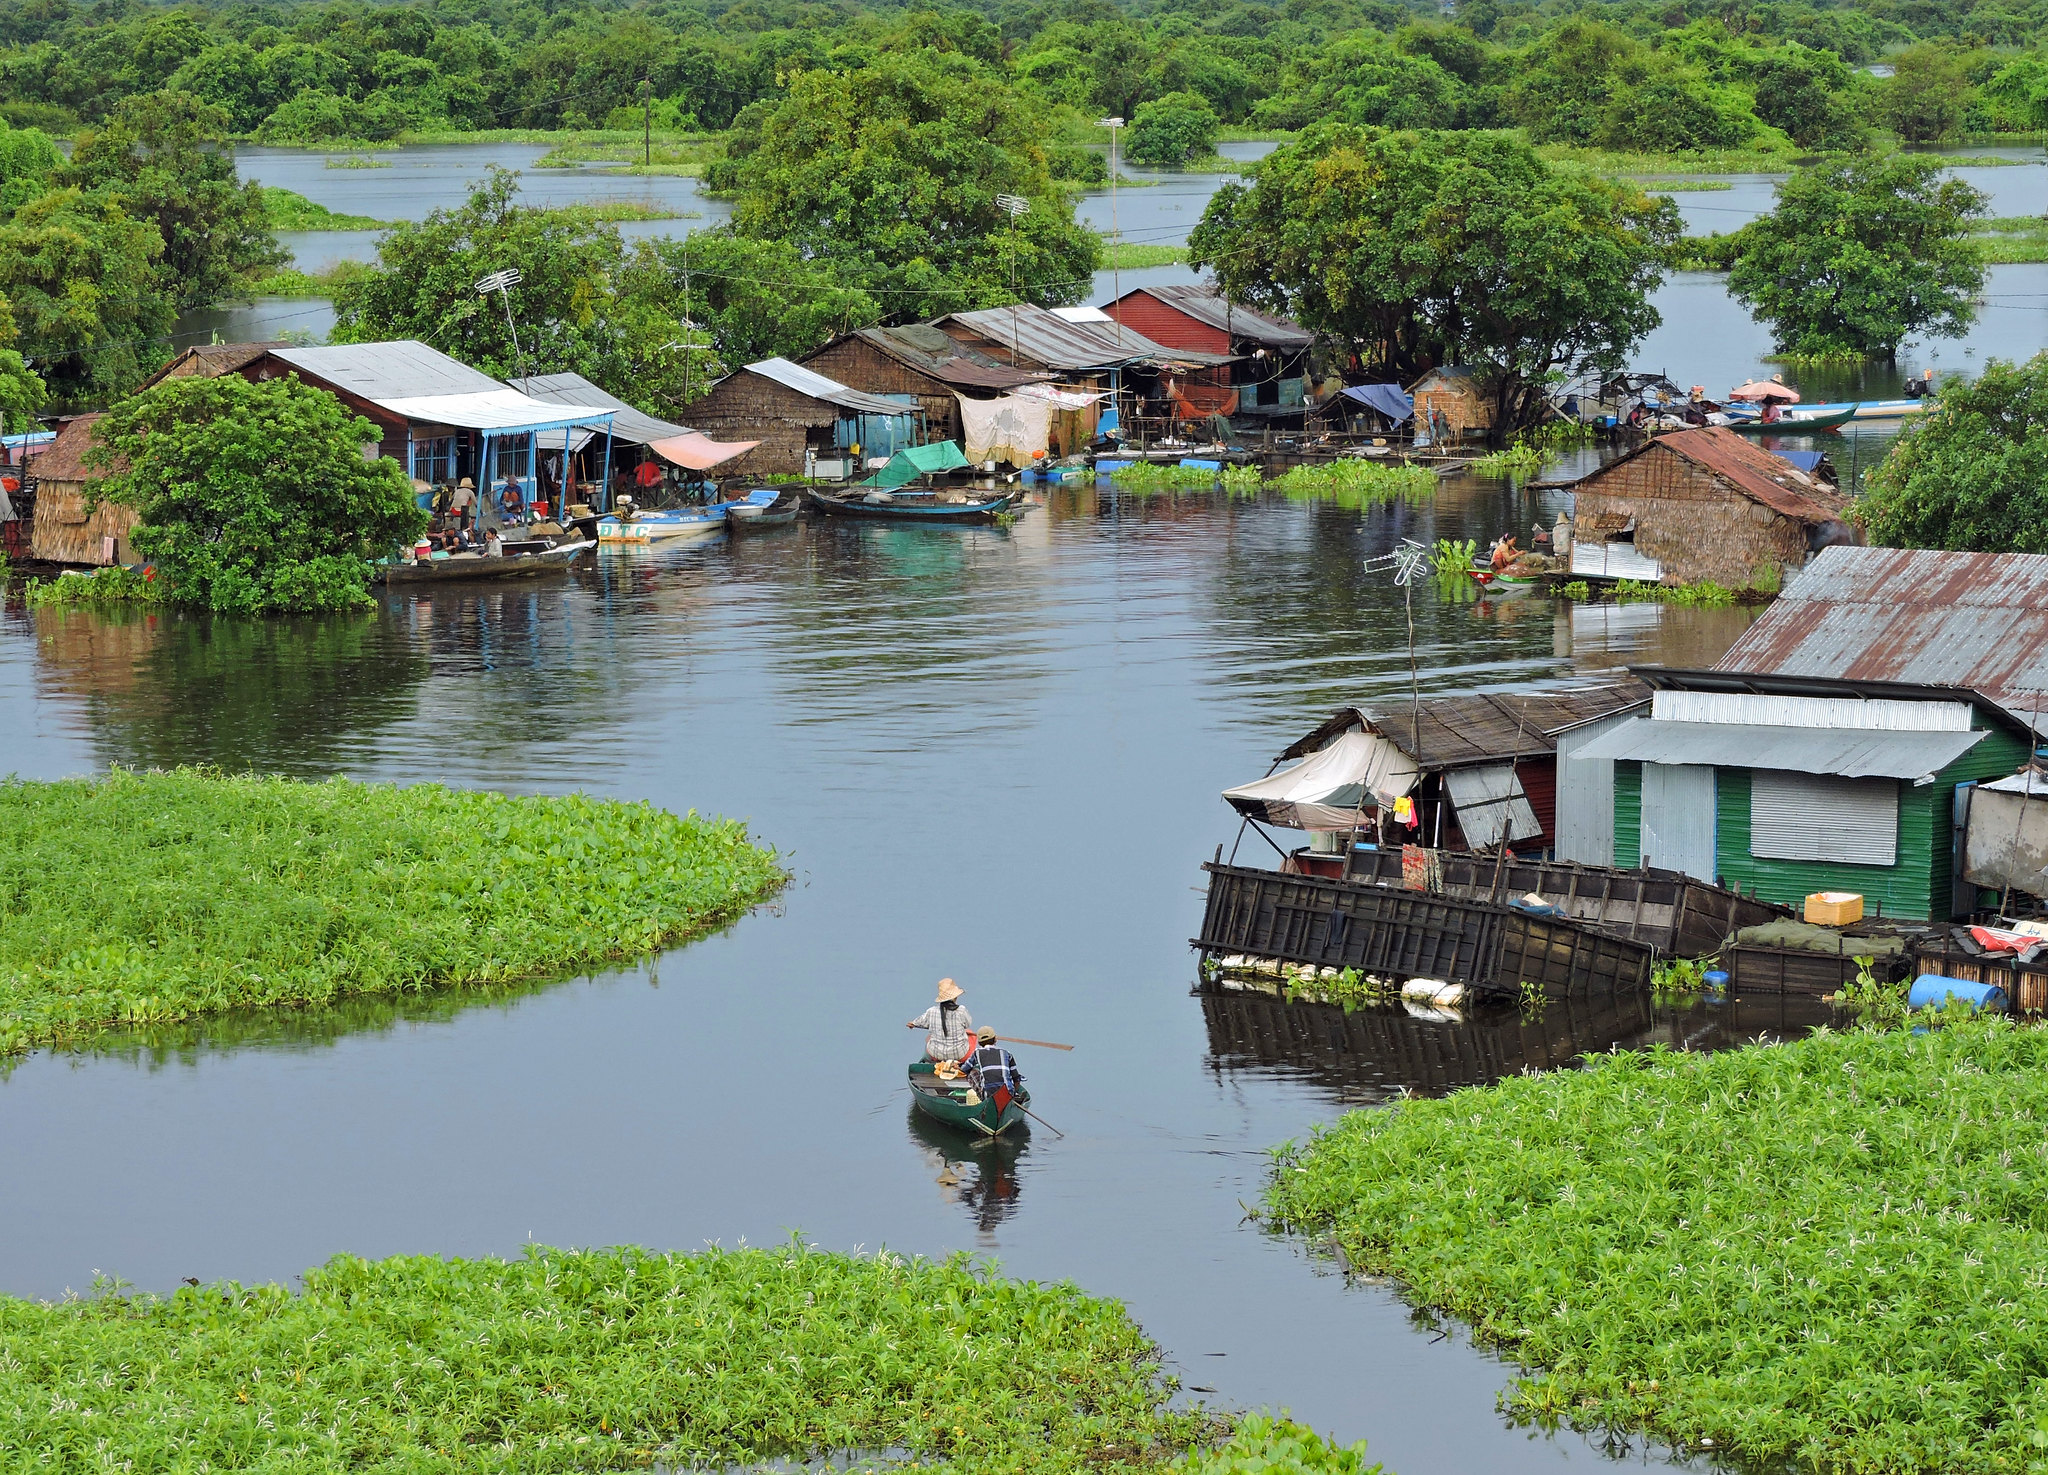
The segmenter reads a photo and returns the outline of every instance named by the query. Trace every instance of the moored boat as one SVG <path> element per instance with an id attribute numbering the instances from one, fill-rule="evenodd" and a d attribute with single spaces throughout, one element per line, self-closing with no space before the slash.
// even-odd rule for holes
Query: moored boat
<path id="1" fill-rule="evenodd" d="M 655 511 L 634 511 L 628 516 L 611 515 L 599 520 L 597 527 L 599 542 L 607 544 L 644 544 L 675 539 L 699 539 L 717 536 L 727 529 L 726 503 L 712 506 Z"/>
<path id="2" fill-rule="evenodd" d="M 381 565 L 375 572 L 375 582 L 390 585 L 528 576 L 565 570 L 577 559 L 597 545 L 581 540 L 544 548 L 523 549 L 513 543 L 503 555 L 463 552 L 416 562 Z"/>
<path id="3" fill-rule="evenodd" d="M 1855 418 L 1858 407 L 1857 403 L 1831 407 L 1815 407 L 1811 410 L 1788 412 L 1771 421 L 1758 418 L 1733 421 L 1726 427 L 1744 434 L 1796 434 L 1833 429 Z"/>
<path id="4" fill-rule="evenodd" d="M 1012 1131 L 1028 1131 L 1024 1107 L 1030 1100 L 1029 1090 L 1020 1090 L 1012 1097 L 1007 1088 L 999 1088 L 994 1099 L 983 1099 L 964 1075 L 950 1080 L 940 1079 L 931 1061 L 921 1060 L 910 1064 L 908 1078 L 914 1106 L 933 1120 L 969 1132 L 978 1137 L 996 1137 Z"/>
<path id="5" fill-rule="evenodd" d="M 957 523 L 988 522 L 1010 509 L 1018 494 L 1008 492 L 960 502 L 942 501 L 935 495 L 862 489 L 857 487 L 840 497 L 805 487 L 805 501 L 815 510 L 827 515 L 888 520 Z"/>
<path id="6" fill-rule="evenodd" d="M 1894 400 L 1824 403 L 1807 406 L 1794 413 L 1797 418 L 1820 413 L 1832 413 L 1845 409 L 1852 411 L 1851 418 L 1857 421 L 1895 419 L 1929 413 L 1937 407 L 1937 401 L 1932 398 L 1908 398 Z"/>
<path id="7" fill-rule="evenodd" d="M 736 532 L 788 525 L 794 522 L 803 499 L 794 489 L 757 489 L 738 501 L 726 504 L 726 515 L 730 530 Z"/>

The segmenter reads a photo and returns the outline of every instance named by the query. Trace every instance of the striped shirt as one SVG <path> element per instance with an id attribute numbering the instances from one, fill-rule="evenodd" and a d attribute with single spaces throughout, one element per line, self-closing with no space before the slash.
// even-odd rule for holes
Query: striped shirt
<path id="1" fill-rule="evenodd" d="M 929 1031 L 925 1053 L 934 1061 L 961 1061 L 968 1053 L 968 1038 L 973 1026 L 968 1010 L 963 1006 L 948 1010 L 935 1003 L 915 1023 Z"/>

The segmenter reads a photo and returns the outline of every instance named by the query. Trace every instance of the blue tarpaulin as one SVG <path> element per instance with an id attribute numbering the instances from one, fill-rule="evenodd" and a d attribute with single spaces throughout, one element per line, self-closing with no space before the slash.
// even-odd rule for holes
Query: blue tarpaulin
<path id="1" fill-rule="evenodd" d="M 1781 449 L 1772 451 L 1776 456 L 1789 462 L 1804 473 L 1813 474 L 1826 453 L 1819 451 Z"/>
<path id="2" fill-rule="evenodd" d="M 1413 414 L 1413 398 L 1397 384 L 1368 384 L 1347 387 L 1341 392 L 1347 397 L 1377 411 L 1395 424 L 1408 420 Z"/>

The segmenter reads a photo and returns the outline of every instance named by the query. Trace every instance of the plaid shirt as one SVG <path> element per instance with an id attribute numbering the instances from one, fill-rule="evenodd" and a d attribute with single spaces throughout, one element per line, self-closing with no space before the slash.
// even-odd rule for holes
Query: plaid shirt
<path id="1" fill-rule="evenodd" d="M 972 1028 L 971 1017 L 964 1005 L 948 1011 L 935 1003 L 915 1023 L 929 1031 L 926 1054 L 933 1060 L 961 1061 L 968 1053 L 968 1036 Z"/>
<path id="2" fill-rule="evenodd" d="M 1013 1096 L 1021 1092 L 1023 1078 L 1014 1057 L 998 1044 L 983 1044 L 964 1065 L 976 1089 L 984 1098 L 993 1098 L 998 1088 L 1007 1087 Z"/>

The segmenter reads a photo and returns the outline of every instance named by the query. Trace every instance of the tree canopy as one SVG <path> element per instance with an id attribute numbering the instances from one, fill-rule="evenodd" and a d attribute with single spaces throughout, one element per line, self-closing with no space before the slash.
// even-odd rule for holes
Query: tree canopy
<path id="1" fill-rule="evenodd" d="M 1904 433 L 1867 479 L 1867 492 L 1855 508 L 1872 541 L 1885 546 L 1974 551 L 2048 553 L 2048 354 L 2021 365 L 1991 360 L 1974 383 L 1944 383 L 1938 407 L 1922 424 Z"/>
<path id="2" fill-rule="evenodd" d="M 108 470 L 97 496 L 134 508 L 139 516 L 132 543 L 166 584 L 170 600 L 220 612 L 277 613 L 340 609 L 368 602 L 369 560 L 390 554 L 426 526 L 404 471 L 394 460 L 362 454 L 379 430 L 325 391 L 292 377 L 260 383 L 227 375 L 171 378 L 118 404 L 97 424 L 88 462 Z"/>
<path id="3" fill-rule="evenodd" d="M 1902 154 L 1848 159 L 1803 171 L 1778 186 L 1776 208 L 1738 231 L 1734 244 L 1740 253 L 1729 280 L 1730 293 L 1770 327 L 1778 350 L 1808 356 L 1894 354 L 1901 342 L 1919 333 L 1957 337 L 1969 326 L 1984 279 L 1983 253 L 1968 236 L 1968 224 L 1984 210 L 1985 195 L 1944 173 L 1941 160 Z"/>
<path id="4" fill-rule="evenodd" d="M 102 402 L 129 391 L 161 360 L 177 304 L 161 284 L 158 268 L 164 242 L 154 220 L 130 218 L 112 201 L 71 188 L 53 191 L 23 205 L 0 228 L 0 293 L 10 301 L 19 332 L 18 347 L 32 361 L 56 401 L 67 404 Z"/>
<path id="5" fill-rule="evenodd" d="M 1496 397 L 1498 428 L 1511 430 L 1536 411 L 1542 386 L 1562 370 L 1616 368 L 1659 320 L 1647 297 L 1662 278 L 1661 249 L 1677 235 L 1676 209 L 1631 187 L 1548 166 L 1513 136 L 1494 133 L 1424 134 L 1322 124 L 1262 161 L 1254 184 L 1219 190 L 1191 239 L 1192 264 L 1212 271 L 1230 295 L 1351 343 L 1368 365 L 1404 382 L 1432 364 L 1473 365 Z"/>

